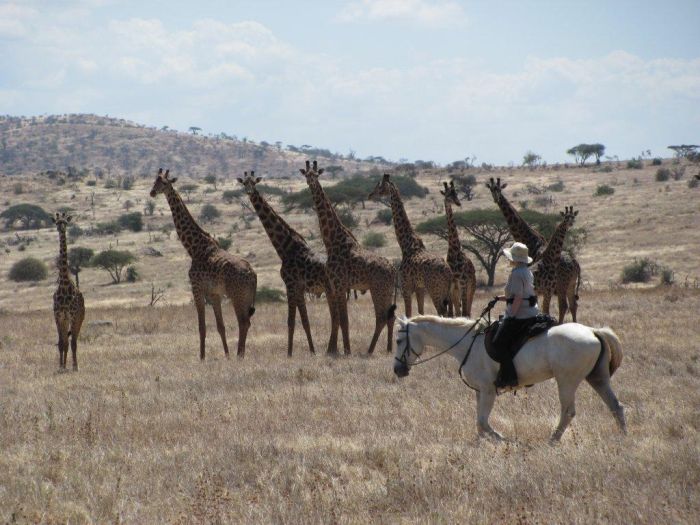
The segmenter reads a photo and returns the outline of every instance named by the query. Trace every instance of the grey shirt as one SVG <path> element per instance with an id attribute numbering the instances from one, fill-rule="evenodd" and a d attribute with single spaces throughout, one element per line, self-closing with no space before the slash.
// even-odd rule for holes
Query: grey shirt
<path id="1" fill-rule="evenodd" d="M 507 304 L 506 309 L 506 317 L 514 317 L 518 319 L 530 318 L 539 314 L 539 308 L 536 306 L 529 306 L 528 297 L 535 296 L 534 283 L 534 278 L 532 273 L 526 264 L 520 264 L 512 270 L 505 288 L 505 295 L 508 300 L 517 295 L 522 297 L 523 301 L 516 315 L 512 316 L 512 304 Z"/>

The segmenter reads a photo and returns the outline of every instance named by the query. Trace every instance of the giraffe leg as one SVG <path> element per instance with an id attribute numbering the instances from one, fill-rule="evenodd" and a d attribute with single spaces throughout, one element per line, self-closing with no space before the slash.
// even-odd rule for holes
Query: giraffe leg
<path id="1" fill-rule="evenodd" d="M 329 309 L 331 320 L 331 331 L 328 343 L 327 350 L 327 354 L 337 354 L 338 350 L 337 345 L 339 322 L 335 297 L 330 284 L 326 284 L 326 297 Z M 349 348 L 345 348 L 345 352 L 349 354 Z"/>
<path id="2" fill-rule="evenodd" d="M 550 310 L 551 294 L 552 293 L 548 291 L 543 293 L 542 302 L 542 312 L 548 315 Z"/>
<path id="3" fill-rule="evenodd" d="M 225 326 L 222 313 L 222 309 L 221 304 L 222 298 L 218 295 L 212 295 L 210 298 L 213 308 L 215 316 L 217 327 L 218 332 L 221 338 L 226 358 L 229 356 L 229 351 L 227 343 Z"/>
<path id="4" fill-rule="evenodd" d="M 476 287 L 476 278 L 473 273 L 470 277 L 469 282 L 467 288 L 467 296 L 466 303 L 462 305 L 465 310 L 462 314 L 466 317 L 471 317 L 471 313 Z"/>
<path id="5" fill-rule="evenodd" d="M 568 301 L 573 323 L 574 322 L 577 322 L 578 297 L 576 292 L 578 276 L 574 275 L 571 280 L 568 287 L 567 292 Z"/>
<path id="6" fill-rule="evenodd" d="M 424 313 L 425 288 L 416 288 L 415 292 L 416 294 L 418 313 L 421 315 L 425 314 Z"/>
<path id="7" fill-rule="evenodd" d="M 309 346 L 309 349 L 312 354 L 315 354 L 315 350 L 312 338 L 307 310 L 304 298 L 302 293 L 300 300 L 298 303 L 298 307 L 301 319 L 302 325 L 306 334 Z"/>
<path id="8" fill-rule="evenodd" d="M 73 370 L 76 371 L 78 370 L 77 356 L 77 341 L 81 328 L 84 318 L 84 307 L 77 315 L 72 324 L 71 333 L 71 345 L 73 364 Z"/>
<path id="9" fill-rule="evenodd" d="M 67 348 L 64 354 L 64 349 L 67 345 L 67 338 L 60 333 L 59 334 L 58 344 L 59 360 L 59 369 L 65 369 L 65 358 L 67 354 Z"/>
<path id="10" fill-rule="evenodd" d="M 348 316 L 347 301 L 343 299 L 347 296 L 348 288 L 336 294 L 336 305 L 338 318 L 342 334 L 344 350 L 346 355 L 350 355 L 349 323 Z"/>
<path id="11" fill-rule="evenodd" d="M 562 324 L 568 309 L 567 301 L 566 290 L 560 290 L 557 297 L 558 301 L 558 319 L 559 324 Z"/>
<path id="12" fill-rule="evenodd" d="M 196 308 L 198 319 L 198 324 L 200 340 L 200 360 L 205 360 L 205 348 L 206 332 L 205 309 L 205 302 L 204 295 L 200 288 L 193 283 L 192 288 L 194 303 Z"/>
<path id="13" fill-rule="evenodd" d="M 469 317 L 471 311 L 469 297 L 469 291 L 466 285 L 461 289 L 461 317 Z"/>
<path id="14" fill-rule="evenodd" d="M 405 308 L 405 316 L 409 318 L 412 317 L 412 290 L 408 289 L 403 289 L 402 292 Z"/>
<path id="15" fill-rule="evenodd" d="M 448 306 L 448 317 L 457 317 L 461 315 L 461 304 L 460 300 L 462 289 L 459 283 L 455 280 L 451 289 L 451 295 L 450 303 Z"/>
<path id="16" fill-rule="evenodd" d="M 293 297 L 291 297 L 288 290 L 288 296 L 287 300 L 288 304 L 288 316 L 287 320 L 288 332 L 288 357 L 291 357 L 293 352 L 293 336 L 294 338 L 296 311 L 297 307 Z"/>
<path id="17" fill-rule="evenodd" d="M 239 331 L 239 336 L 237 348 L 237 355 L 242 358 L 245 354 L 245 347 L 247 336 L 247 334 L 251 324 L 250 317 L 250 306 L 248 301 L 234 300 L 233 303 L 238 323 Z"/>

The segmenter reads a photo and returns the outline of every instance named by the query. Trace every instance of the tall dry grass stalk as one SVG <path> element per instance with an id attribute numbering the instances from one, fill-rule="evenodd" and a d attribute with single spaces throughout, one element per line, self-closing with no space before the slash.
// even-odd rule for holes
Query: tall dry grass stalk
<path id="1" fill-rule="evenodd" d="M 458 381 L 455 362 L 446 357 L 419 368 L 401 382 L 392 375 L 392 358 L 381 351 L 366 357 L 371 311 L 367 296 L 350 305 L 353 353 L 348 359 L 309 355 L 300 329 L 292 359 L 286 359 L 285 308 L 261 304 L 254 318 L 245 360 L 225 359 L 210 311 L 207 361 L 200 364 L 194 307 L 89 309 L 79 348 L 80 372 L 58 374 L 53 320 L 49 311 L 0 316 L 0 521 L 49 523 L 376 522 L 547 523 L 691 523 L 700 515 L 700 393 L 697 387 L 700 370 L 700 292 L 668 288 L 645 291 L 600 291 L 583 295 L 580 318 L 589 325 L 610 325 L 622 337 L 626 359 L 612 381 L 621 401 L 627 408 L 629 436 L 622 436 L 600 399 L 585 385 L 579 389 L 577 415 L 559 447 L 546 443 L 558 417 L 558 399 L 551 381 L 518 394 L 498 397 L 491 424 L 512 440 L 499 445 L 476 438 L 474 394 Z M 320 349 L 328 337 L 328 319 L 323 301 L 311 303 L 312 328 Z M 225 310 L 231 344 L 236 336 L 234 317 L 229 304 Z M 97 319 L 110 320 L 111 326 L 88 325 Z M 484 305 L 488 297 L 477 294 L 476 307 Z"/>

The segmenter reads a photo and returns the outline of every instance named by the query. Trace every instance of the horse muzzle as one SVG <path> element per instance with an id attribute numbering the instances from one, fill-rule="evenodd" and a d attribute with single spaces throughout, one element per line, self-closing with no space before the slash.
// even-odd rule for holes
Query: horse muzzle
<path id="1" fill-rule="evenodd" d="M 394 372 L 397 377 L 401 378 L 405 377 L 409 375 L 409 368 L 406 364 L 399 362 L 397 362 L 394 366 Z"/>

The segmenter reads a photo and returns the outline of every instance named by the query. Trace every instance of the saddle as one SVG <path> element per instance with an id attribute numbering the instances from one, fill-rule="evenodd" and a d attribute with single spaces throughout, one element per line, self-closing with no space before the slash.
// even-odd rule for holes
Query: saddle
<path id="1" fill-rule="evenodd" d="M 512 339 L 512 344 L 504 348 L 503 345 L 494 343 L 494 337 L 498 332 L 502 319 L 495 321 L 487 327 L 484 333 L 484 341 L 487 354 L 494 360 L 500 363 L 506 360 L 512 360 L 526 342 L 530 339 L 546 332 L 553 326 L 558 324 L 554 318 L 546 314 L 540 314 L 530 319 L 524 319 L 517 336 Z"/>

